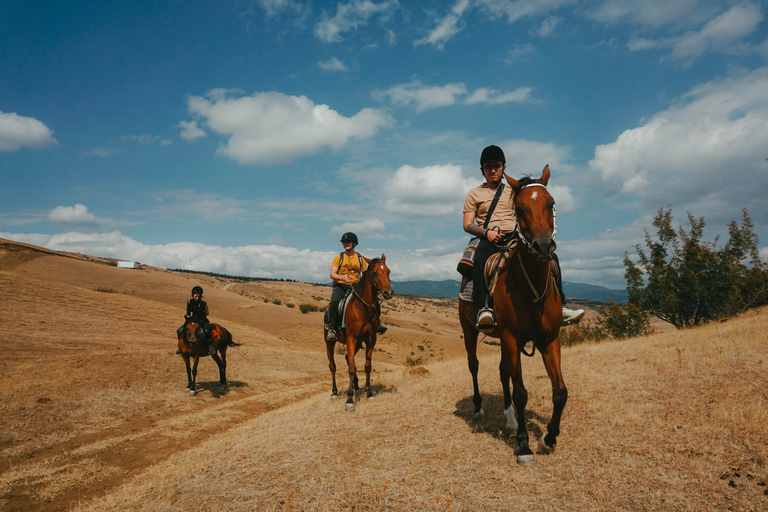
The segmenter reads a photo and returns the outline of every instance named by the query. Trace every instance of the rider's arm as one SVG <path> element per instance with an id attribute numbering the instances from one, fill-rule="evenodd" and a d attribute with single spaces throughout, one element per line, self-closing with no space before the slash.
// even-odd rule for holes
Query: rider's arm
<path id="1" fill-rule="evenodd" d="M 485 238 L 486 234 L 484 229 L 480 226 L 475 223 L 476 212 L 464 212 L 463 225 L 464 231 L 476 237 L 480 237 Z"/>

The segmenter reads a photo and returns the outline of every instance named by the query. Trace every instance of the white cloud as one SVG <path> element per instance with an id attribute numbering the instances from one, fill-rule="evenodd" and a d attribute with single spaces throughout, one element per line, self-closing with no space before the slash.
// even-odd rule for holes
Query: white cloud
<path id="1" fill-rule="evenodd" d="M 243 220 L 251 218 L 255 215 L 249 208 L 251 203 L 211 192 L 202 193 L 194 190 L 177 190 L 163 193 L 155 197 L 153 207 L 137 213 L 152 219 L 199 219 L 207 222 L 225 219 L 234 219 Z"/>
<path id="2" fill-rule="evenodd" d="M 524 44 L 515 44 L 508 52 L 508 57 L 504 60 L 508 63 L 513 63 L 520 59 L 523 56 L 534 52 L 535 50 L 534 46 L 528 43 Z"/>
<path id="3" fill-rule="evenodd" d="M 428 109 L 453 105 L 457 102 L 457 97 L 467 94 L 466 86 L 462 83 L 458 83 L 448 84 L 444 86 L 425 86 L 418 80 L 414 80 L 406 84 L 400 84 L 383 91 L 374 91 L 373 96 L 380 100 L 387 96 L 391 103 L 398 106 L 404 106 L 415 104 L 417 112 L 422 112 Z"/>
<path id="4" fill-rule="evenodd" d="M 0 110 L 0 152 L 13 152 L 17 151 L 22 147 L 26 147 L 36 149 L 46 148 L 59 143 L 53 136 L 53 133 L 45 124 L 38 120 L 30 117 L 20 116 L 15 113 L 5 113 Z"/>
<path id="5" fill-rule="evenodd" d="M 301 11 L 301 3 L 294 0 L 258 0 L 259 5 L 263 8 L 268 16 L 272 16 L 284 10 L 289 9 L 297 12 Z"/>
<path id="6" fill-rule="evenodd" d="M 717 3 L 710 0 L 676 0 L 672 3 L 668 0 L 602 0 L 587 12 L 587 18 L 607 24 L 616 24 L 622 22 L 628 22 L 636 26 L 653 29 L 669 25 L 697 25 L 711 18 L 714 14 Z"/>
<path id="7" fill-rule="evenodd" d="M 466 104 L 471 105 L 482 103 L 493 105 L 508 103 L 512 102 L 517 103 L 523 103 L 533 101 L 531 94 L 532 90 L 530 87 L 521 87 L 513 91 L 506 93 L 501 93 L 493 89 L 487 88 L 481 88 L 474 91 L 465 101 Z"/>
<path id="8" fill-rule="evenodd" d="M 181 128 L 180 136 L 184 139 L 188 141 L 193 141 L 199 138 L 207 136 L 207 133 L 197 125 L 197 121 L 181 121 L 178 126 Z"/>
<path id="9" fill-rule="evenodd" d="M 72 206 L 67 207 L 63 206 L 58 206 L 49 213 L 48 219 L 52 222 L 60 224 L 68 224 L 94 226 L 98 224 L 97 217 L 88 211 L 87 207 L 81 204 L 76 204 Z"/>
<path id="10" fill-rule="evenodd" d="M 85 157 L 88 156 L 95 156 L 105 158 L 107 158 L 121 153 L 121 151 L 115 149 L 101 148 L 93 148 L 95 149 L 88 150 L 81 152 L 81 156 Z"/>
<path id="11" fill-rule="evenodd" d="M 370 17 L 377 15 L 385 15 L 396 8 L 398 4 L 397 0 L 387 1 L 376 3 L 369 0 L 352 0 L 351 2 L 338 4 L 336 14 L 331 18 L 325 17 L 318 25 L 315 31 L 315 36 L 323 42 L 328 43 L 340 42 L 342 39 L 341 34 L 355 30 L 360 26 L 367 24 Z"/>
<path id="12" fill-rule="evenodd" d="M 550 166 L 552 177 L 550 181 L 555 181 L 560 173 L 566 173 L 573 170 L 573 166 L 565 162 L 570 159 L 570 148 L 566 146 L 561 146 L 551 143 L 545 143 L 521 139 L 504 141 L 497 144 L 503 149 L 506 159 L 506 174 L 518 179 L 522 174 L 529 174 L 535 177 L 541 176 L 542 171 L 546 165 Z"/>
<path id="13" fill-rule="evenodd" d="M 419 79 L 415 79 L 409 83 L 395 85 L 385 90 L 376 90 L 372 94 L 375 99 L 382 101 L 388 98 L 393 105 L 400 106 L 416 105 L 416 111 L 420 113 L 430 109 L 449 106 L 462 102 L 462 98 L 466 96 L 468 92 L 463 82 L 447 84 L 442 86 L 432 86 L 424 85 Z M 508 103 L 524 103 L 537 101 L 531 96 L 532 89 L 528 87 L 521 87 L 511 92 L 502 92 L 488 88 L 479 88 L 463 100 L 464 104 L 473 105 L 483 103 L 493 105 Z"/>
<path id="14" fill-rule="evenodd" d="M 763 191 L 768 189 L 765 154 L 768 143 L 768 66 L 747 74 L 706 83 L 695 88 L 670 108 L 653 116 L 643 126 L 627 130 L 613 143 L 598 146 L 589 165 L 610 185 L 622 192 L 635 194 L 655 203 L 657 208 L 667 202 L 679 205 L 699 201 L 708 196 L 708 202 L 726 198 L 739 198 L 739 207 L 764 204 Z"/>
<path id="15" fill-rule="evenodd" d="M 372 239 L 379 239 L 384 237 L 383 234 L 386 230 L 386 225 L 381 220 L 375 219 L 367 219 L 367 220 L 356 222 L 345 223 L 340 226 L 333 226 L 330 233 L 337 235 L 341 235 L 347 232 L 354 232 L 361 240 L 365 238 Z"/>
<path id="16" fill-rule="evenodd" d="M 217 91 L 206 98 L 194 96 L 189 99 L 189 110 L 192 115 L 205 118 L 207 126 L 215 132 L 229 137 L 227 143 L 219 147 L 217 153 L 228 157 L 242 164 L 271 164 L 288 162 L 300 157 L 317 153 L 327 147 L 337 150 L 353 138 L 368 139 L 389 122 L 389 117 L 380 110 L 366 108 L 351 117 L 345 117 L 325 105 L 316 105 L 305 96 L 290 96 L 275 92 L 254 93 L 251 97 L 228 98 L 225 91 Z"/>
<path id="17" fill-rule="evenodd" d="M 734 6 L 728 11 L 718 16 L 705 24 L 701 31 L 689 33 L 676 42 L 670 57 L 677 60 L 693 59 L 708 51 L 727 52 L 734 51 L 736 43 L 752 33 L 757 28 L 763 17 L 758 6 L 748 3 Z"/>
<path id="18" fill-rule="evenodd" d="M 385 194 L 385 206 L 388 211 L 408 218 L 423 217 L 435 217 L 456 216 L 457 227 L 461 221 L 461 209 L 467 192 L 472 188 L 479 185 L 481 181 L 479 171 L 477 178 L 467 179 L 462 174 L 460 166 L 454 165 L 431 166 L 420 168 L 404 165 L 398 169 L 386 185 Z"/>
<path id="19" fill-rule="evenodd" d="M 135 135 L 121 136 L 120 139 L 125 142 L 135 142 L 140 145 L 147 146 L 157 143 L 164 146 L 172 143 L 168 140 L 159 135 L 155 136 L 148 134 L 142 134 L 140 135 Z"/>
<path id="20" fill-rule="evenodd" d="M 428 44 L 432 45 L 442 50 L 444 48 L 444 44 L 460 31 L 459 22 L 463 14 L 469 6 L 469 0 L 458 0 L 456 4 L 451 8 L 451 12 L 441 20 L 438 20 L 437 27 L 430 32 L 427 36 L 414 42 L 414 46 L 418 46 Z"/>
<path id="21" fill-rule="evenodd" d="M 547 37 L 552 36 L 555 32 L 558 26 L 562 21 L 562 17 L 551 16 L 543 20 L 539 28 L 536 32 L 540 37 Z"/>
<path id="22" fill-rule="evenodd" d="M 322 61 L 318 62 L 318 68 L 328 71 L 347 71 L 348 67 L 341 62 L 338 58 L 334 57 L 326 61 Z"/>
<path id="23" fill-rule="evenodd" d="M 671 24 L 670 33 L 680 33 L 680 29 L 686 29 L 685 33 L 674 36 L 654 38 L 639 36 L 631 37 L 627 47 L 633 51 L 639 51 L 657 49 L 667 49 L 671 51 L 666 58 L 688 65 L 705 53 L 710 52 L 733 54 L 760 53 L 763 48 L 746 44 L 743 40 L 754 33 L 763 18 L 760 6 L 750 2 L 744 2 L 731 6 L 726 12 L 721 12 L 721 5 L 693 0 L 669 3 L 665 0 L 655 0 L 647 2 L 628 2 L 620 1 L 606 2 L 599 8 L 590 14 L 593 19 L 610 23 L 626 20 L 642 28 L 652 29 Z"/>
<path id="24" fill-rule="evenodd" d="M 577 0 L 478 0 L 477 3 L 487 12 L 493 16 L 502 16 L 506 17 L 509 23 L 513 23 L 524 17 L 531 17 L 544 14 L 570 4 L 574 4 Z"/>

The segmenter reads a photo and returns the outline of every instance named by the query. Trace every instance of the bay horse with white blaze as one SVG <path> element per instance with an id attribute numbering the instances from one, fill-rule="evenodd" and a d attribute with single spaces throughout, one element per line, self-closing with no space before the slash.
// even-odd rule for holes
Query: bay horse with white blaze
<path id="1" fill-rule="evenodd" d="M 561 350 L 559 335 L 562 319 L 562 301 L 555 282 L 557 267 L 553 259 L 556 244 L 554 240 L 555 227 L 554 200 L 546 188 L 550 175 L 549 166 L 545 166 L 541 178 L 525 177 L 518 181 L 506 176 L 507 181 L 512 188 L 517 222 L 518 241 L 516 247 L 505 249 L 502 257 L 506 260 L 499 271 L 492 296 L 498 326 L 490 336 L 501 339 L 501 359 L 499 367 L 504 396 L 504 412 L 507 417 L 507 430 L 511 433 L 516 430 L 517 451 L 516 456 L 518 464 L 533 465 L 533 453 L 530 448 L 525 416 L 528 394 L 523 382 L 521 363 L 521 353 L 529 339 L 540 353 L 552 385 L 553 395 L 553 412 L 546 431 L 539 440 L 538 446 L 541 453 L 551 453 L 555 450 L 563 410 L 567 400 L 567 391 L 561 371 Z M 482 400 L 478 386 L 477 331 L 473 303 L 459 300 L 459 312 L 468 358 L 468 366 L 473 378 L 475 417 L 482 419 Z M 514 391 L 510 394 L 509 383 L 511 377 Z M 515 410 L 519 426 L 515 420 Z"/>
<path id="2" fill-rule="evenodd" d="M 205 357 L 209 355 L 208 344 L 202 325 L 194 321 L 188 321 L 184 327 L 178 339 L 178 346 L 185 363 L 188 379 L 187 390 L 191 394 L 196 394 L 196 383 L 197 369 L 200 357 Z M 219 324 L 210 323 L 211 343 L 215 351 L 211 355 L 219 368 L 220 380 L 220 385 L 226 385 L 226 351 L 229 346 L 239 346 L 240 344 L 234 342 L 230 333 Z M 190 359 L 194 360 L 191 366 Z"/>
<path id="3" fill-rule="evenodd" d="M 352 412 L 355 408 L 354 392 L 358 388 L 358 378 L 356 374 L 355 355 L 365 343 L 365 365 L 366 383 L 365 388 L 368 399 L 373 399 L 370 380 L 372 364 L 372 355 L 376 342 L 381 318 L 380 297 L 386 300 L 390 299 L 394 294 L 389 278 L 390 270 L 386 264 L 386 257 L 383 253 L 381 258 L 365 259 L 368 266 L 359 282 L 353 286 L 353 296 L 350 300 L 345 313 L 345 328 L 339 332 L 337 340 L 328 341 L 328 331 L 324 329 L 324 335 L 332 380 L 332 398 L 339 398 L 336 383 L 336 365 L 334 359 L 334 350 L 336 342 L 346 345 L 349 374 L 349 384 L 345 409 Z"/>

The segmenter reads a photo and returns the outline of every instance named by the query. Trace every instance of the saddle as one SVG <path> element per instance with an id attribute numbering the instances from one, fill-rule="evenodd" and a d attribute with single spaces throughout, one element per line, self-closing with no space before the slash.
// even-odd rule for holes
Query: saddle
<path id="1" fill-rule="evenodd" d="M 345 327 L 345 322 L 346 310 L 350 301 L 353 295 L 352 289 L 350 288 L 341 299 L 338 304 L 337 311 L 337 322 L 339 322 L 339 328 L 343 330 Z M 324 318 L 324 323 L 327 324 L 329 323 L 329 308 L 326 312 Z"/>

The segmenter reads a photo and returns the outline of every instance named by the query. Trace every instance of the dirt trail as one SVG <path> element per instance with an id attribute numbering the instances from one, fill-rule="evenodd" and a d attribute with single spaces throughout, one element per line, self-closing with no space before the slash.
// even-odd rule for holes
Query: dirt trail
<path id="1" fill-rule="evenodd" d="M 58 468 L 52 473 L 43 477 L 18 479 L 5 494 L 3 511 L 26 511 L 51 512 L 69 509 L 75 503 L 89 501 L 128 481 L 142 471 L 194 446 L 200 441 L 214 437 L 223 437 L 231 429 L 260 415 L 320 393 L 324 385 L 316 382 L 260 395 L 226 399 L 226 390 L 215 383 L 200 383 L 201 392 L 221 393 L 222 403 L 202 404 L 192 412 L 180 414 L 174 413 L 158 419 L 138 419 L 120 427 L 75 438 L 20 457 L 12 457 L 0 462 L 0 474 L 11 471 L 23 473 L 27 467 L 50 465 Z M 55 479 L 63 481 L 83 467 L 100 469 L 83 479 L 79 478 L 74 486 L 47 499 L 43 498 Z"/>

